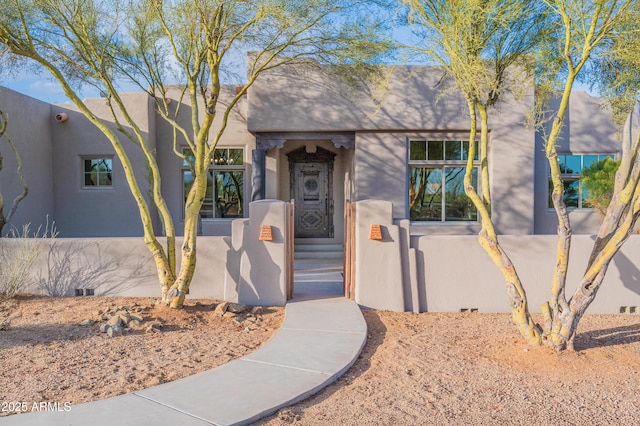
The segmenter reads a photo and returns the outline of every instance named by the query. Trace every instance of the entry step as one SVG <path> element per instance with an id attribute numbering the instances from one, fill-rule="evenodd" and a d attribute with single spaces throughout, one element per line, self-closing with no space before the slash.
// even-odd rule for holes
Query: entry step
<path id="1" fill-rule="evenodd" d="M 344 257 L 344 252 L 343 245 L 339 244 L 335 245 L 309 244 L 299 244 L 294 246 L 294 259 L 340 259 Z"/>
<path id="2" fill-rule="evenodd" d="M 320 251 L 318 252 L 333 251 L 338 251 L 343 252 L 343 245 L 341 244 L 330 245 L 326 244 L 295 244 L 295 252 L 313 252 Z"/>

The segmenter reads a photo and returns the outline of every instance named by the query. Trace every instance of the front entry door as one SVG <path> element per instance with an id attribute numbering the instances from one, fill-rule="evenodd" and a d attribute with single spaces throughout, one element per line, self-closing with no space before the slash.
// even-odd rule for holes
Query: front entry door
<path id="1" fill-rule="evenodd" d="M 322 152 L 310 153 L 290 153 L 291 187 L 291 196 L 295 201 L 295 238 L 333 238 L 333 203 L 331 186 L 332 182 L 331 175 L 334 154 L 327 151 L 325 156 Z M 317 151 L 325 151 L 318 147 Z"/>

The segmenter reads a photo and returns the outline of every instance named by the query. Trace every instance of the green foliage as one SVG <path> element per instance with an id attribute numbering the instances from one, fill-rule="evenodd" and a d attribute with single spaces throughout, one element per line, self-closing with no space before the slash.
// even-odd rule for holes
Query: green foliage
<path id="1" fill-rule="evenodd" d="M 586 190 L 588 197 L 584 202 L 590 207 L 597 209 L 602 216 L 604 217 L 614 192 L 614 183 L 616 173 L 620 164 L 620 160 L 615 160 L 608 158 L 593 163 L 588 167 L 582 170 L 580 179 L 584 190 Z"/>
<path id="2" fill-rule="evenodd" d="M 411 9 L 409 18 L 414 30 L 420 37 L 421 44 L 406 47 L 419 55 L 425 56 L 429 61 L 441 65 L 447 74 L 455 80 L 457 87 L 468 99 L 489 106 L 498 102 L 504 91 L 516 87 L 507 83 L 512 76 L 507 72 L 512 65 L 521 65 L 523 70 L 528 67 L 528 57 L 545 34 L 547 15 L 545 8 L 538 2 L 530 0 L 467 0 L 454 2 L 447 0 L 428 1 L 416 0 L 403 0 Z"/>

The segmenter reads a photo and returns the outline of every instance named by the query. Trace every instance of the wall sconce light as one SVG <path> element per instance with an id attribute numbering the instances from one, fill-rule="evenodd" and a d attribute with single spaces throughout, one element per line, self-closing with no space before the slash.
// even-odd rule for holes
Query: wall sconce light
<path id="1" fill-rule="evenodd" d="M 369 239 L 374 240 L 383 240 L 382 236 L 381 225 L 379 224 L 372 224 L 370 228 Z"/>
<path id="2" fill-rule="evenodd" d="M 272 227 L 271 225 L 261 225 L 261 227 L 259 239 L 261 241 L 271 241 L 273 240 L 273 236 Z"/>
<path id="3" fill-rule="evenodd" d="M 55 116 L 55 118 L 56 122 L 60 123 L 65 122 L 68 120 L 68 114 L 66 113 L 57 113 Z"/>

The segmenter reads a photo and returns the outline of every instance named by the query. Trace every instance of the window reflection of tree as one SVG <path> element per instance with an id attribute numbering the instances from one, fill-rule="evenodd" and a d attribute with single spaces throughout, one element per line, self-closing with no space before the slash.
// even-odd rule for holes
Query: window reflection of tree
<path id="1" fill-rule="evenodd" d="M 411 169 L 410 174 L 410 216 L 415 219 L 422 220 L 440 220 L 441 213 L 442 191 L 442 187 L 441 168 L 428 168 L 416 167 Z"/>
<path id="2" fill-rule="evenodd" d="M 216 171 L 210 173 L 215 173 L 216 201 L 217 217 L 241 217 L 243 213 L 243 199 L 242 195 L 243 187 L 243 173 L 231 171 L 226 172 Z"/>

